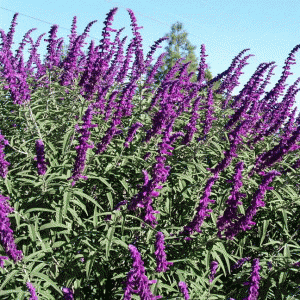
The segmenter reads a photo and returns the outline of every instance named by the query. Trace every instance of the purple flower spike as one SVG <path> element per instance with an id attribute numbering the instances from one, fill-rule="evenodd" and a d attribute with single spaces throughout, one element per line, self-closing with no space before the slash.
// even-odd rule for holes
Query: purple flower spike
<path id="1" fill-rule="evenodd" d="M 40 175 L 44 175 L 45 174 L 47 169 L 46 166 L 47 163 L 45 162 L 44 153 L 44 145 L 42 140 L 37 140 L 36 143 L 36 150 L 37 156 L 33 159 L 37 161 L 38 174 Z"/>
<path id="2" fill-rule="evenodd" d="M 179 235 L 185 235 L 184 239 L 190 241 L 192 237 L 188 237 L 195 231 L 201 234 L 202 230 L 200 228 L 205 218 L 205 217 L 210 217 L 209 212 L 213 211 L 211 209 L 207 209 L 209 202 L 213 203 L 216 201 L 209 198 L 211 191 L 211 189 L 214 184 L 217 180 L 219 176 L 220 175 L 216 174 L 215 175 L 208 179 L 204 190 L 203 195 L 200 200 L 199 205 L 196 210 L 197 210 L 197 213 L 193 219 L 188 225 L 184 226 L 184 230 L 179 233 Z"/>
<path id="3" fill-rule="evenodd" d="M 216 271 L 218 268 L 218 262 L 216 261 L 212 261 L 211 266 L 211 273 L 209 282 L 211 283 L 213 281 L 214 277 L 215 273 L 216 275 Z"/>
<path id="4" fill-rule="evenodd" d="M 89 106 L 86 111 L 85 114 L 82 119 L 83 120 L 83 124 L 81 130 L 78 125 L 75 125 L 76 130 L 80 133 L 81 133 L 81 135 L 78 140 L 79 140 L 79 145 L 75 147 L 77 154 L 75 162 L 72 176 L 67 179 L 68 180 L 69 180 L 73 179 L 72 186 L 74 186 L 79 179 L 82 178 L 87 181 L 88 177 L 83 175 L 82 174 L 84 170 L 86 161 L 86 157 L 88 148 L 94 148 L 94 144 L 89 145 L 88 142 L 89 136 L 90 138 L 91 132 L 87 129 L 89 128 L 93 128 L 98 126 L 97 124 L 93 124 L 91 123 L 93 116 L 94 113 L 95 115 L 95 111 L 93 111 L 92 106 Z"/>
<path id="5" fill-rule="evenodd" d="M 144 125 L 139 122 L 138 122 L 134 124 L 133 124 L 129 130 L 128 133 L 128 137 L 126 138 L 126 142 L 124 143 L 124 147 L 128 148 L 129 147 L 129 143 L 133 140 L 133 137 L 136 132 L 138 129 L 138 128 L 143 126 Z"/>
<path id="6" fill-rule="evenodd" d="M 162 298 L 162 296 L 153 296 L 150 290 L 149 285 L 157 282 L 154 280 L 149 281 L 145 273 L 144 263 L 141 258 L 141 256 L 136 247 L 132 245 L 128 245 L 129 249 L 131 253 L 131 256 L 133 260 L 133 268 L 128 272 L 125 291 L 123 300 L 131 300 L 132 293 L 138 294 L 141 298 L 141 300 L 154 300 Z"/>
<path id="7" fill-rule="evenodd" d="M 259 264 L 259 259 L 254 259 L 252 263 L 252 270 L 251 277 L 249 282 L 245 282 L 244 285 L 250 285 L 248 298 L 247 297 L 242 300 L 257 300 L 259 293 L 258 294 L 259 286 L 259 282 L 260 278 L 259 273 L 260 268 L 261 268 Z"/>
<path id="8" fill-rule="evenodd" d="M 10 197 L 5 197 L 1 195 L 0 196 L 0 241 L 7 255 L 11 260 L 12 258 L 15 264 L 19 261 L 23 259 L 23 254 L 21 250 L 17 250 L 16 244 L 15 244 L 13 235 L 13 231 L 10 227 L 10 221 L 7 215 L 15 210 L 11 207 L 9 205 L 6 201 Z M 3 263 L 2 261 L 1 266 Z"/>
<path id="9" fill-rule="evenodd" d="M 167 262 L 166 259 L 166 254 L 164 250 L 165 249 L 164 242 L 164 237 L 163 233 L 159 232 L 158 232 L 156 236 L 156 241 L 155 246 L 156 250 L 155 252 L 157 264 L 156 272 L 164 272 L 168 269 L 168 265 L 173 265 L 173 262 Z"/>
<path id="10" fill-rule="evenodd" d="M 30 293 L 31 296 L 29 300 L 38 300 L 38 298 L 36 294 L 35 287 L 31 284 L 33 283 L 27 282 L 26 284 Z"/>
<path id="11" fill-rule="evenodd" d="M 69 288 L 64 287 L 62 290 L 64 295 L 64 299 L 67 300 L 73 300 L 74 298 L 73 291 Z"/>
<path id="12" fill-rule="evenodd" d="M 234 185 L 232 189 L 231 194 L 226 202 L 227 206 L 226 210 L 224 212 L 223 216 L 219 217 L 217 222 L 218 230 L 218 237 L 222 239 L 222 235 L 221 232 L 229 227 L 231 227 L 233 223 L 233 221 L 238 219 L 237 212 L 237 206 L 243 204 L 239 200 L 240 197 L 244 197 L 247 195 L 243 193 L 240 193 L 239 191 L 243 184 L 242 181 L 242 172 L 244 167 L 244 163 L 243 162 L 239 162 L 236 166 L 236 170 L 234 178 Z"/>
<path id="13" fill-rule="evenodd" d="M 232 266 L 232 270 L 239 268 L 242 266 L 243 266 L 243 265 L 245 262 L 250 260 L 250 257 L 247 257 L 243 258 L 239 260 Z"/>
<path id="14" fill-rule="evenodd" d="M 185 300 L 189 300 L 190 299 L 190 295 L 189 297 L 187 286 L 185 282 L 181 281 L 180 281 L 178 285 L 180 288 L 182 294 L 184 295 L 185 299 Z"/>

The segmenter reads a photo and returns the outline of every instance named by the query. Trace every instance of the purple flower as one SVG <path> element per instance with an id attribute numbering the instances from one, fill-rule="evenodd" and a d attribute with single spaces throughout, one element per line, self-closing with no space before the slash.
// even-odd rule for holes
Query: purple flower
<path id="1" fill-rule="evenodd" d="M 241 230 L 245 231 L 250 229 L 252 225 L 255 225 L 256 223 L 252 221 L 253 217 L 255 216 L 257 211 L 259 207 L 265 206 L 265 202 L 261 200 L 264 198 L 266 191 L 274 189 L 274 187 L 269 187 L 268 184 L 272 182 L 273 178 L 278 175 L 282 174 L 274 170 L 267 173 L 263 172 L 259 173 L 264 177 L 261 184 L 258 189 L 253 196 L 250 206 L 247 209 L 244 216 L 237 220 L 225 233 L 226 238 L 232 240 L 235 235 Z"/>
<path id="2" fill-rule="evenodd" d="M 234 186 L 232 189 L 231 194 L 226 202 L 228 206 L 224 212 L 223 216 L 219 217 L 217 222 L 218 232 L 218 238 L 222 238 L 221 232 L 232 225 L 233 221 L 238 219 L 237 212 L 237 207 L 238 205 L 242 205 L 242 202 L 238 201 L 240 197 L 244 197 L 247 195 L 244 193 L 240 193 L 239 190 L 242 186 L 243 184 L 241 178 L 242 180 L 242 174 L 244 163 L 240 162 L 236 165 L 236 169 L 234 179 Z"/>
<path id="3" fill-rule="evenodd" d="M 31 296 L 29 300 L 38 300 L 38 298 L 36 294 L 35 287 L 29 282 L 26 283 L 26 284 L 30 293 Z"/>
<path id="4" fill-rule="evenodd" d="M 46 172 L 46 164 L 49 164 L 45 162 L 44 153 L 44 145 L 42 140 L 37 140 L 36 143 L 36 150 L 37 156 L 34 157 L 34 160 L 37 161 L 38 174 L 40 175 L 44 175 Z"/>
<path id="5" fill-rule="evenodd" d="M 244 258 L 243 258 L 239 260 L 232 266 L 232 270 L 239 268 L 247 261 L 249 261 L 251 257 L 246 257 Z"/>
<path id="6" fill-rule="evenodd" d="M 257 258 L 253 260 L 252 265 L 252 271 L 251 275 L 250 280 L 249 282 L 245 282 L 244 285 L 250 285 L 248 297 L 247 297 L 242 300 L 257 300 L 259 293 L 258 294 L 259 286 L 259 282 L 260 278 L 259 273 L 260 268 L 261 268 L 259 264 L 259 258 L 258 260 Z"/>
<path id="7" fill-rule="evenodd" d="M 209 56 L 205 54 L 205 44 L 202 44 L 201 47 L 201 61 L 199 65 L 198 72 L 199 70 L 197 80 L 200 84 L 204 81 L 205 77 L 205 70 L 206 70 L 208 66 L 205 61 L 206 61 L 205 57 Z"/>
<path id="8" fill-rule="evenodd" d="M 162 296 L 153 296 L 150 290 L 149 285 L 157 282 L 157 280 L 153 280 L 149 281 L 145 273 L 144 263 L 141 258 L 142 257 L 134 245 L 128 245 L 129 249 L 131 253 L 131 256 L 133 260 L 133 268 L 128 273 L 126 282 L 126 286 L 123 300 L 131 300 L 132 293 L 138 294 L 141 298 L 141 300 L 154 300 L 162 298 Z"/>
<path id="9" fill-rule="evenodd" d="M 78 125 L 74 126 L 78 132 L 82 134 L 79 138 L 79 145 L 75 147 L 75 148 L 77 152 L 77 156 L 74 165 L 73 175 L 66 180 L 70 180 L 73 179 L 72 186 L 74 186 L 80 177 L 86 180 L 88 180 L 87 176 L 82 175 L 82 173 L 85 167 L 86 155 L 87 149 L 90 148 L 94 148 L 94 144 L 89 145 L 87 142 L 91 133 L 88 129 L 89 128 L 96 127 L 99 125 L 93 124 L 91 122 L 94 112 L 91 106 L 89 106 L 86 111 L 85 114 L 82 119 L 84 122 L 81 129 L 80 130 Z"/>
<path id="10" fill-rule="evenodd" d="M 157 265 L 156 272 L 164 272 L 168 269 L 168 265 L 173 265 L 173 262 L 167 262 L 166 259 L 166 254 L 164 250 L 165 249 L 164 242 L 164 237 L 163 233 L 159 232 L 158 232 L 156 236 L 155 248 L 156 250 L 155 252 Z"/>
<path id="11" fill-rule="evenodd" d="M 216 261 L 212 261 L 211 264 L 210 269 L 211 267 L 210 281 L 209 279 L 210 284 L 213 280 L 214 278 L 215 273 L 216 275 L 216 271 L 218 268 L 218 262 Z"/>
<path id="12" fill-rule="evenodd" d="M 11 260 L 12 258 L 15 264 L 19 261 L 23 259 L 23 254 L 21 250 L 17 250 L 15 242 L 14 243 L 13 231 L 10 227 L 10 219 L 6 216 L 14 210 L 11 206 L 10 208 L 9 204 L 5 201 L 9 199 L 9 197 L 5 197 L 1 195 L 0 196 L 0 241 L 7 255 Z"/>
<path id="13" fill-rule="evenodd" d="M 300 267 L 300 262 L 297 262 L 293 264 L 293 266 L 298 267 Z"/>
<path id="14" fill-rule="evenodd" d="M 197 112 L 199 108 L 200 97 L 198 97 L 195 101 L 193 105 L 193 107 L 192 116 L 190 121 L 183 129 L 187 130 L 187 132 L 183 139 L 182 144 L 184 144 L 186 145 L 191 142 L 192 138 L 194 134 L 197 130 L 196 126 L 197 122 L 197 120 L 199 117 L 199 116 Z"/>
<path id="15" fill-rule="evenodd" d="M 64 299 L 67 300 L 73 300 L 74 298 L 73 291 L 69 288 L 64 287 L 62 290 L 64 295 Z"/>
<path id="16" fill-rule="evenodd" d="M 200 228 L 205 218 L 209 216 L 209 214 L 208 213 L 212 211 L 211 209 L 207 209 L 209 202 L 213 203 L 216 201 L 209 199 L 209 198 L 211 191 L 211 189 L 214 184 L 217 180 L 219 176 L 218 173 L 217 173 L 207 180 L 207 183 L 204 189 L 203 195 L 199 201 L 199 205 L 196 210 L 197 210 L 197 212 L 195 216 L 191 222 L 186 226 L 184 226 L 184 230 L 179 233 L 179 235 L 186 235 L 185 240 L 191 240 L 190 236 L 193 232 L 197 231 L 195 232 L 201 233 L 202 232 Z"/>
<path id="17" fill-rule="evenodd" d="M 189 294 L 188 293 L 187 284 L 185 283 L 186 282 L 180 281 L 178 285 L 180 288 L 182 294 L 184 295 L 185 299 L 185 300 L 189 300 L 190 298 Z"/>
<path id="18" fill-rule="evenodd" d="M 134 134 L 135 134 L 138 129 L 138 128 L 143 126 L 144 125 L 139 122 L 138 122 L 134 124 L 133 124 L 129 130 L 128 133 L 128 137 L 126 138 L 126 142 L 124 143 L 124 147 L 128 148 L 129 146 L 128 142 L 129 144 L 133 139 Z"/>
<path id="19" fill-rule="evenodd" d="M 211 87 L 209 87 L 208 90 L 208 95 L 207 110 L 204 123 L 204 128 L 203 133 L 205 136 L 209 133 L 211 126 L 213 120 L 217 120 L 218 119 L 212 116 L 212 115 L 214 111 L 213 106 L 213 92 Z"/>

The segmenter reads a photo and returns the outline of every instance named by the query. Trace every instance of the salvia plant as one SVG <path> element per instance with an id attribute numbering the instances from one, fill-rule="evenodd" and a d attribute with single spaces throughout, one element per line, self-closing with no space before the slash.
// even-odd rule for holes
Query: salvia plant
<path id="1" fill-rule="evenodd" d="M 295 118 L 296 109 L 292 110 L 300 77 L 285 92 L 286 82 L 300 44 L 292 50 L 285 62 L 283 73 L 276 85 L 268 92 L 264 91 L 275 67 L 274 62 L 260 64 L 238 95 L 232 96 L 242 70 L 252 55 L 243 56 L 248 49 L 241 51 L 233 60 L 228 69 L 210 80 L 205 80 L 205 46 L 201 44 L 201 58 L 196 82 L 189 81 L 193 75 L 187 72 L 188 63 L 181 65 L 181 57 L 158 85 L 153 79 L 166 53 L 161 54 L 154 65 L 150 65 L 154 52 L 167 37 L 157 40 L 144 60 L 142 38 L 133 12 L 128 8 L 134 37 L 123 56 L 124 39 L 119 38 L 121 32 L 111 27 L 117 8 L 113 8 L 107 15 L 102 33 L 103 38 L 98 46 L 90 42 L 88 56 L 80 50 L 94 21 L 88 24 L 81 36 L 76 34 L 76 16 L 73 20 L 67 57 L 61 59 L 62 38 L 56 39 L 57 25 L 50 27 L 45 63 L 41 63 L 37 49 L 44 34 L 34 43 L 30 35 L 35 28 L 28 31 L 14 56 L 11 50 L 18 13 L 14 15 L 8 35 L 1 29 L 0 72 L 0 266 L 0 294 L 2 300 L 23 299 L 143 299 L 299 299 L 299 192 L 298 180 L 300 161 L 299 157 L 300 117 Z M 31 43 L 29 59 L 25 64 L 22 51 L 26 43 Z M 110 32 L 117 32 L 113 43 L 110 39 Z"/>

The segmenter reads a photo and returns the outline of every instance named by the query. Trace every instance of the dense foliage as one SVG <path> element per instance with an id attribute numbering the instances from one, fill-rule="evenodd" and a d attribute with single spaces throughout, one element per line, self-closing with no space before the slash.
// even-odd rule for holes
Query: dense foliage
<path id="1" fill-rule="evenodd" d="M 299 273 L 299 191 L 298 184 L 300 117 L 295 119 L 296 109 L 292 110 L 300 77 L 288 89 L 281 102 L 276 102 L 284 92 L 289 70 L 299 45 L 294 48 L 287 58 L 281 78 L 269 93 L 264 92 L 275 67 L 274 62 L 261 64 L 238 95 L 231 96 L 242 70 L 251 55 L 243 56 L 248 49 L 243 50 L 235 57 L 227 70 L 210 80 L 205 79 L 205 46 L 201 45 L 201 56 L 196 83 L 190 80 L 194 73 L 187 74 L 188 63 L 182 64 L 183 58 L 179 59 L 158 85 L 153 79 L 165 53 L 160 56 L 145 80 L 140 79 L 147 73 L 153 53 L 167 37 L 157 40 L 145 60 L 141 46 L 142 41 L 133 12 L 128 9 L 134 36 L 123 57 L 123 48 L 126 38 L 120 41 L 118 32 L 110 27 L 118 8 L 113 8 L 107 15 L 99 47 L 91 42 L 87 56 L 80 50 L 90 28 L 96 21 L 89 23 L 82 35 L 76 35 L 76 16 L 73 20 L 68 55 L 61 60 L 62 38 L 56 39 L 57 25 L 52 26 L 49 35 L 46 62 L 42 65 L 36 50 L 44 34 L 34 43 L 30 36 L 32 29 L 27 32 L 15 56 L 10 51 L 18 13 L 14 15 L 9 33 L 0 30 L 3 43 L 0 52 L 0 130 L 0 297 L 4 299 L 72 299 L 298 299 Z M 22 50 L 27 41 L 32 45 L 28 62 L 24 63 Z M 109 40 L 110 32 L 117 32 L 114 43 Z M 129 64 L 134 53 L 135 59 L 130 69 Z M 36 63 L 37 71 L 33 72 L 32 63 Z"/>

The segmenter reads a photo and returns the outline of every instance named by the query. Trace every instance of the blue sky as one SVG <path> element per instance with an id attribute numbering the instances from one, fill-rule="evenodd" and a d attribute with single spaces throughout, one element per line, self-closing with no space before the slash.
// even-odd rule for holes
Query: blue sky
<path id="1" fill-rule="evenodd" d="M 128 1 L 91 0 L 87 2 L 75 0 L 69 1 L 50 0 L 41 2 L 32 0 L 22 1 L 2 0 L 0 6 L 0 28 L 8 32 L 14 13 L 19 12 L 12 50 L 16 50 L 26 32 L 32 28 L 38 28 L 30 34 L 35 42 L 40 34 L 46 33 L 38 50 L 42 59 L 46 52 L 47 43 L 43 40 L 48 38 L 51 25 L 55 24 L 59 25 L 57 37 L 63 37 L 66 44 L 68 43 L 73 17 L 77 15 L 77 34 L 82 34 L 88 23 L 94 20 L 99 20 L 92 27 L 83 49 L 87 50 L 91 40 L 95 40 L 95 45 L 99 44 L 106 14 L 114 7 L 119 7 L 111 27 L 117 29 L 125 27 L 121 35 L 121 39 L 127 35 L 124 52 L 133 36 L 130 24 L 130 17 L 125 8 L 132 9 L 137 19 L 137 25 L 145 27 L 140 30 L 145 58 L 154 42 L 171 31 L 171 26 L 178 21 L 183 23 L 184 29 L 188 34 L 188 38 L 192 45 L 197 46 L 195 53 L 199 61 L 201 44 L 205 43 L 207 56 L 206 61 L 209 65 L 214 76 L 227 69 L 236 55 L 244 49 L 251 48 L 245 53 L 255 55 L 248 59 L 248 64 L 243 69 L 244 74 L 239 78 L 240 85 L 232 91 L 235 96 L 243 88 L 260 63 L 275 61 L 277 66 L 274 71 L 270 84 L 265 88 L 268 92 L 276 83 L 282 74 L 284 63 L 290 52 L 300 41 L 300 22 L 299 18 L 300 6 L 299 2 L 287 0 L 281 1 L 259 0 L 237 1 L 221 0 L 200 1 L 164 0 L 140 1 L 136 0 Z M 288 86 L 293 84 L 300 75 L 299 58 L 298 51 L 295 56 L 297 64 L 291 66 L 291 73 L 287 81 Z M 157 50 L 154 55 L 155 62 L 159 55 L 164 52 L 167 45 L 166 41 L 161 44 L 162 48 Z M 28 44 L 23 51 L 25 61 L 29 59 Z M 300 107 L 300 96 L 298 92 L 295 106 Z M 115 33 L 111 33 L 111 40 L 115 38 Z M 282 101 L 282 95 L 278 101 Z"/>

